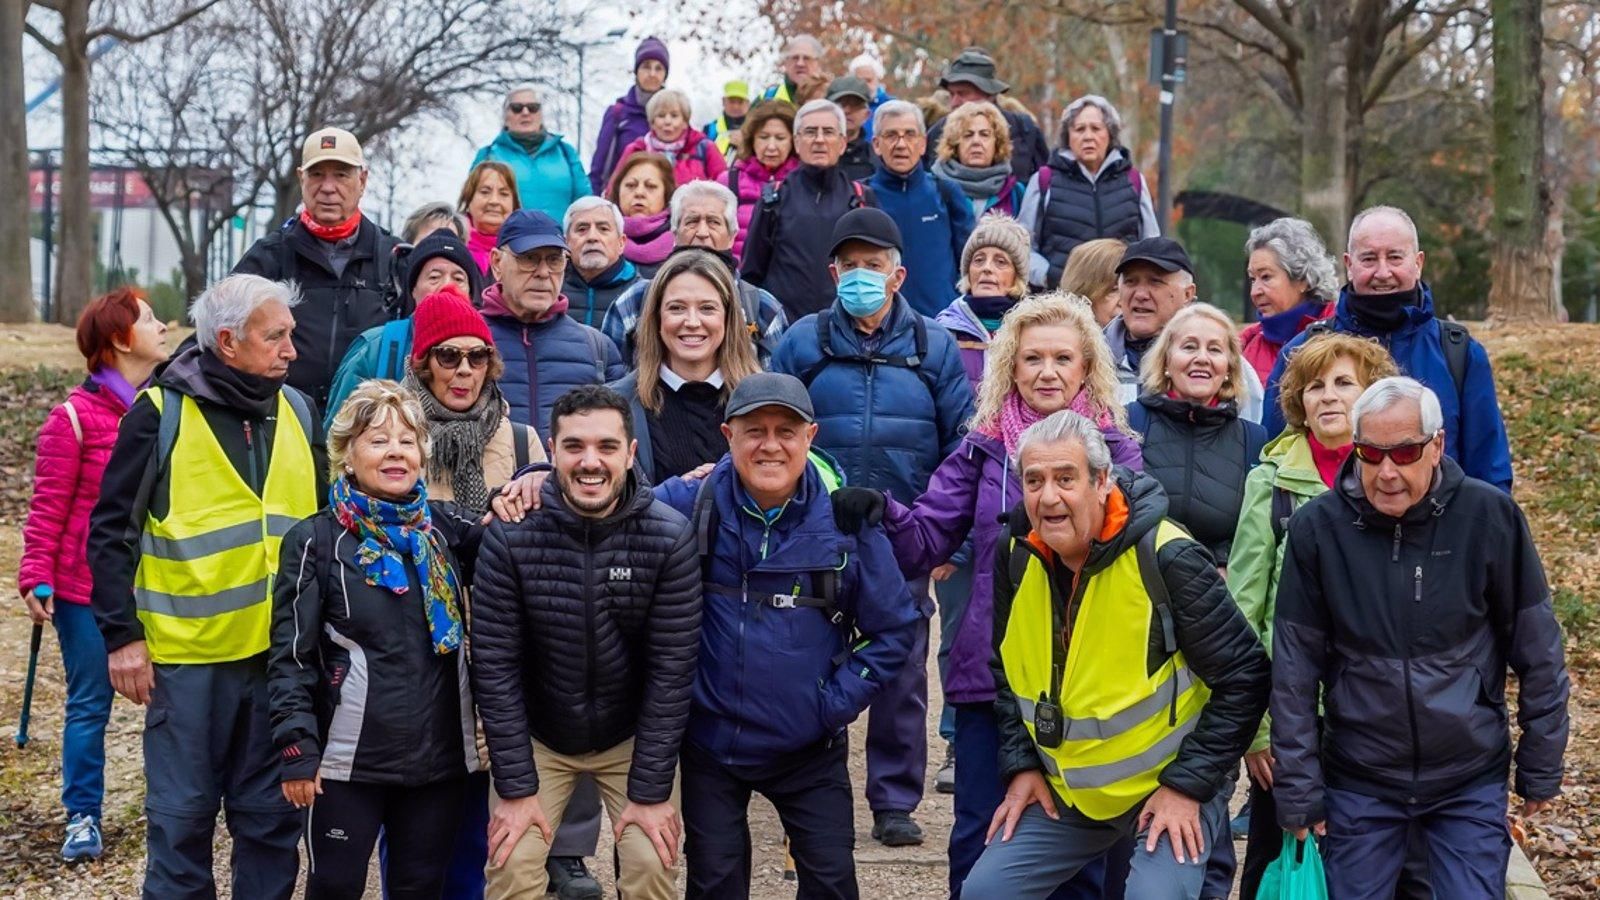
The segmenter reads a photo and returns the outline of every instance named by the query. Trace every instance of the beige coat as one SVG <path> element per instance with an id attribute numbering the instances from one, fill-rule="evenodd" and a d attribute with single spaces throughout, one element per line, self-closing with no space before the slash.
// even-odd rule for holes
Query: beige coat
<path id="1" fill-rule="evenodd" d="M 515 450 L 510 418 L 503 418 L 500 427 L 485 447 L 482 464 L 484 472 L 485 485 L 492 492 L 510 481 L 515 471 Z M 450 501 L 455 499 L 449 473 L 443 473 L 437 478 L 429 478 L 428 491 L 430 499 Z M 542 440 L 530 425 L 529 432 L 529 463 L 543 462 L 547 459 Z"/>

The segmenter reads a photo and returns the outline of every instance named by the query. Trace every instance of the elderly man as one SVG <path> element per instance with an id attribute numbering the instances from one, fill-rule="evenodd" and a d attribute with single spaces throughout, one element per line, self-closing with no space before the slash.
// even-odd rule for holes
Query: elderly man
<path id="1" fill-rule="evenodd" d="M 983 48 L 967 47 L 945 68 L 938 85 L 949 92 L 951 110 L 970 102 L 997 102 L 997 96 L 1009 90 L 1009 85 L 995 77 L 996 67 L 994 59 Z M 1025 184 L 1049 157 L 1049 151 L 1042 133 L 1032 118 L 1025 114 L 1002 110 L 1009 127 L 1013 150 L 1011 160 L 1013 174 Z M 945 122 L 942 118 L 929 131 L 925 155 L 929 165 L 933 163 Z"/>
<path id="2" fill-rule="evenodd" d="M 869 99 L 871 92 L 865 82 L 854 76 L 846 76 L 832 80 L 827 89 L 826 99 L 839 105 L 845 114 L 847 127 L 847 142 L 839 164 L 852 180 L 860 181 L 870 178 L 875 168 L 874 146 L 871 139 L 872 111 Z"/>
<path id="3" fill-rule="evenodd" d="M 769 86 L 762 95 L 762 100 L 779 100 L 793 104 L 798 93 L 798 88 L 806 79 L 815 77 L 821 73 L 821 60 L 824 50 L 822 44 L 814 35 L 800 34 L 792 37 L 785 43 L 782 53 L 781 66 L 783 77 L 779 83 Z"/>
<path id="4" fill-rule="evenodd" d="M 868 182 L 884 210 L 895 221 L 907 247 L 905 262 L 907 277 L 901 291 L 915 311 L 930 318 L 942 312 L 959 293 L 955 284 L 960 279 L 959 260 L 976 223 L 972 203 L 955 182 L 933 173 L 922 164 L 926 138 L 921 110 L 908 101 L 894 100 L 881 105 L 874 115 L 873 145 L 877 158 L 876 172 Z"/>
<path id="5" fill-rule="evenodd" d="M 739 132 L 744 123 L 750 107 L 750 89 L 748 83 L 742 80 L 730 80 L 723 85 L 722 110 L 718 118 L 706 124 L 702 129 L 705 136 L 713 141 L 731 167 L 737 154 Z"/>
<path id="6" fill-rule="evenodd" d="M 815 100 L 799 108 L 795 120 L 795 148 L 801 165 L 780 183 L 767 185 L 752 218 L 744 249 L 741 277 L 778 297 L 790 322 L 830 307 L 835 293 L 829 274 L 829 236 L 835 224 L 848 210 L 879 205 L 871 189 L 853 181 L 838 163 L 845 147 L 847 126 L 844 110 L 829 100 Z"/>
<path id="7" fill-rule="evenodd" d="M 1438 394 L 1412 378 L 1391 377 L 1371 385 L 1353 406 L 1354 445 L 1332 491 L 1308 503 L 1290 519 L 1273 629 L 1272 748 L 1275 759 L 1273 788 L 1280 824 L 1303 838 L 1309 828 L 1321 836 L 1330 895 L 1355 900 L 1392 897 L 1403 864 L 1408 828 L 1419 826 L 1426 845 L 1435 896 L 1486 900 L 1503 896 L 1511 840 L 1506 828 L 1508 766 L 1515 759 L 1515 786 L 1525 816 L 1544 810 L 1560 792 L 1568 727 L 1569 683 L 1549 589 L 1526 520 L 1515 502 L 1497 487 L 1469 475 L 1443 451 L 1449 434 Z M 1512 751 L 1505 697 L 1507 664 L 1518 677 L 1520 739 Z"/>
<path id="8" fill-rule="evenodd" d="M 728 266 L 730 273 L 737 271 L 737 264 L 730 250 L 737 231 L 737 200 L 729 189 L 715 182 L 694 181 L 680 187 L 671 197 L 669 223 L 675 238 L 675 249 L 692 247 L 710 250 Z M 743 280 L 736 280 L 742 311 L 760 363 L 764 369 L 789 323 L 781 305 L 770 293 Z M 650 282 L 638 281 L 607 310 L 601 329 L 618 347 L 625 365 L 633 368 L 636 346 L 635 331 L 644 308 Z"/>
<path id="9" fill-rule="evenodd" d="M 1164 327 L 1179 310 L 1196 298 L 1193 266 L 1183 246 L 1173 239 L 1156 237 L 1129 244 L 1117 268 L 1119 302 L 1117 315 L 1105 326 L 1104 333 L 1119 380 L 1118 401 L 1124 404 L 1133 402 L 1141 391 L 1140 369 L 1144 353 L 1149 350 Z"/>
<path id="10" fill-rule="evenodd" d="M 1152 477 L 1112 468 L 1109 450 L 1095 423 L 1069 410 L 1054 414 L 1024 431 L 1017 450 L 1023 501 L 1012 512 L 995 575 L 995 654 L 990 664 L 996 681 L 1001 767 L 1010 784 L 989 828 L 990 842 L 964 884 L 964 897 L 1044 898 L 1090 862 L 1133 837 L 1127 897 L 1199 898 L 1210 847 L 1228 839 L 1228 800 L 1236 770 L 1267 704 L 1271 677 L 1266 653 L 1232 598 L 1207 551 L 1166 518 L 1166 497 Z"/>
<path id="11" fill-rule="evenodd" d="M 414 304 L 399 290 L 394 251 L 399 241 L 361 213 L 359 205 L 369 177 L 361 145 L 351 133 L 335 128 L 324 128 L 309 135 L 303 145 L 298 176 L 304 205 L 295 221 L 255 242 L 235 266 L 234 273 L 259 275 L 274 280 L 298 284 L 302 303 L 296 312 L 293 336 L 297 356 L 289 370 L 287 384 L 312 397 L 319 409 L 325 409 L 333 377 L 351 342 L 370 327 L 408 315 Z"/>
<path id="12" fill-rule="evenodd" d="M 294 890 L 301 819 L 282 795 L 267 709 L 266 661 L 272 592 L 282 535 L 323 502 L 326 467 L 321 435 L 307 397 L 284 383 L 297 356 L 293 308 L 300 300 L 292 286 L 253 275 L 233 275 L 212 284 L 191 309 L 197 342 L 178 353 L 124 417 L 91 519 L 87 547 L 93 578 L 92 607 L 107 648 L 112 686 L 126 698 L 147 708 L 143 741 L 147 829 L 146 898 L 214 898 L 212 846 L 220 806 L 231 836 L 233 896 L 288 899 Z"/>
<path id="13" fill-rule="evenodd" d="M 833 306 L 797 322 L 785 335 L 773 360 L 772 370 L 796 375 L 808 387 L 819 420 L 818 445 L 839 459 L 851 485 L 887 491 L 906 504 L 925 490 L 933 470 L 959 444 L 963 424 L 973 415 L 973 395 L 952 334 L 915 311 L 899 291 L 907 275 L 901 262 L 902 238 L 892 218 L 879 209 L 858 209 L 845 214 L 832 229 L 829 272 L 837 283 Z M 926 764 L 926 665 L 929 626 L 920 618 L 910 662 L 873 706 L 867 737 L 867 798 L 875 818 L 873 837 L 893 846 L 921 843 L 923 833 L 911 817 L 922 797 Z M 913 587 L 924 617 L 933 612 L 925 581 Z"/>
<path id="14" fill-rule="evenodd" d="M 605 198 L 592 196 L 579 199 L 566 209 L 563 219 L 563 228 L 570 257 L 563 285 L 569 303 L 568 314 L 583 325 L 598 328 L 613 302 L 641 280 L 639 272 L 632 262 L 622 257 L 625 243 L 622 213 L 617 206 Z"/>
<path id="15" fill-rule="evenodd" d="M 885 102 L 896 98 L 889 94 L 883 82 L 886 73 L 881 61 L 873 56 L 863 53 L 851 60 L 847 68 L 848 73 L 862 80 L 867 87 L 870 108 L 874 111 Z"/>
<path id="16" fill-rule="evenodd" d="M 1314 324 L 1284 346 L 1268 380 L 1263 423 L 1271 434 L 1283 426 L 1277 387 L 1289 356 L 1311 336 L 1330 330 L 1376 339 L 1388 349 L 1402 370 L 1430 387 L 1440 399 L 1445 437 L 1444 450 L 1469 475 L 1510 492 L 1513 479 L 1507 433 L 1497 400 L 1493 373 L 1486 351 L 1461 325 L 1435 317 L 1431 288 L 1422 279 L 1424 257 L 1413 221 L 1403 210 L 1379 205 L 1360 212 L 1352 222 L 1344 262 L 1349 278 L 1338 299 L 1334 316 L 1324 324 Z"/>
<path id="17" fill-rule="evenodd" d="M 591 193 L 589 180 L 576 150 L 562 135 L 546 131 L 541 96 L 535 87 L 526 85 L 511 89 L 503 101 L 503 130 L 489 144 L 479 149 L 472 162 L 472 168 L 487 160 L 502 162 L 510 166 L 515 177 L 517 194 L 523 207 L 538 210 L 558 219 L 573 201 Z"/>

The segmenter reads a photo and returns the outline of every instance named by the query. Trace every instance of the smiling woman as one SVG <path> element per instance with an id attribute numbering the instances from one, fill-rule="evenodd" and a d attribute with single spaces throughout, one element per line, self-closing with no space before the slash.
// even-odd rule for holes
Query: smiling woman
<path id="1" fill-rule="evenodd" d="M 489 256 L 495 245 L 499 229 L 509 215 L 521 207 L 516 178 L 510 166 L 503 162 L 485 161 L 475 166 L 463 186 L 458 202 L 458 211 L 466 215 L 469 223 L 468 246 L 474 259 L 485 274 L 489 274 Z"/>

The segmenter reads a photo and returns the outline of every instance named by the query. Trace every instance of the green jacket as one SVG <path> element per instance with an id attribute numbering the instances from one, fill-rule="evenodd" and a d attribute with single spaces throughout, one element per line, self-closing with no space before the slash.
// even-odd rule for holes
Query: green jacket
<path id="1" fill-rule="evenodd" d="M 1284 544 L 1278 541 L 1272 524 L 1272 500 L 1274 488 L 1281 488 L 1291 495 L 1294 509 L 1327 490 L 1313 459 L 1308 438 L 1303 433 L 1287 430 L 1263 448 L 1260 464 L 1250 471 L 1245 483 L 1243 499 L 1226 575 L 1228 589 L 1271 657 L 1276 596 L 1284 557 Z M 1264 716 L 1250 751 L 1259 751 L 1269 745 L 1270 718 Z"/>

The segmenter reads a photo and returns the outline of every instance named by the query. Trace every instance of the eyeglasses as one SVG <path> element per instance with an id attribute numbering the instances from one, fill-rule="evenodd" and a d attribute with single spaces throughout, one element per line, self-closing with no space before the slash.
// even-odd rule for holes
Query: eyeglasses
<path id="1" fill-rule="evenodd" d="M 1369 465 L 1379 465 L 1386 456 L 1398 466 L 1407 466 L 1415 463 L 1422 458 L 1424 451 L 1438 436 L 1437 432 L 1421 442 L 1401 444 L 1389 447 L 1380 447 L 1375 445 L 1359 442 L 1353 443 L 1353 452 L 1360 461 Z"/>
<path id="2" fill-rule="evenodd" d="M 813 126 L 800 129 L 798 133 L 803 138 L 810 140 L 814 140 L 818 138 L 831 139 L 841 136 L 841 131 L 835 128 L 824 128 Z"/>
<path id="3" fill-rule="evenodd" d="M 432 359 L 445 369 L 457 369 L 464 358 L 472 369 L 484 369 L 494 357 L 495 349 L 489 345 L 468 350 L 446 345 L 432 347 L 430 351 Z"/>
<path id="4" fill-rule="evenodd" d="M 511 254 L 514 266 L 517 271 L 524 274 L 532 273 L 543 267 L 553 270 L 559 268 L 563 259 L 563 255 L 559 253 L 552 253 L 546 255 L 530 256 Z"/>
<path id="5" fill-rule="evenodd" d="M 908 131 L 884 132 L 880 132 L 879 135 L 883 140 L 887 146 L 892 146 L 902 143 L 910 144 L 917 138 L 921 136 L 921 132 L 913 130 Z"/>
<path id="6" fill-rule="evenodd" d="M 515 102 L 507 104 L 507 107 L 511 112 L 519 114 L 526 113 L 539 113 L 542 109 L 542 104 L 539 102 L 526 103 Z"/>

